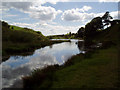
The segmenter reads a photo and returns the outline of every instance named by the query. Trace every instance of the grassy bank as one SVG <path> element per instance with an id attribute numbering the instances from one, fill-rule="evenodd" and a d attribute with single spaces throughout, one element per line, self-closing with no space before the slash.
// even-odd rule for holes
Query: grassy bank
<path id="1" fill-rule="evenodd" d="M 120 43 L 120 32 L 119 27 L 120 29 L 120 24 L 116 24 L 118 25 L 115 25 L 106 29 L 99 34 L 94 40 L 94 42 L 102 42 L 102 47 L 98 49 L 92 51 L 85 54 L 84 57 L 81 58 L 81 55 L 74 56 L 70 61 L 72 61 L 73 62 L 71 66 L 64 68 L 55 72 L 55 76 L 56 78 L 52 83 L 51 88 L 87 88 L 118 88 L 120 83 L 119 74 L 119 53 L 120 47 L 119 49 Z"/>
<path id="2" fill-rule="evenodd" d="M 48 42 L 49 44 L 49 39 L 48 39 L 44 36 L 40 33 L 42 32 L 37 32 L 31 29 L 18 27 L 16 26 L 12 26 L 7 23 L 3 21 L 2 24 L 2 47 L 3 45 L 2 50 L 2 55 L 5 56 L 10 54 L 23 52 L 30 51 L 35 48 L 37 47 L 41 47 L 47 44 Z"/>
<path id="3" fill-rule="evenodd" d="M 37 90 L 40 88 L 118 88 L 120 83 L 119 78 L 119 68 L 118 64 L 119 56 L 119 48 L 120 42 L 119 38 L 120 34 L 119 27 L 120 29 L 120 24 L 113 26 L 108 28 L 98 35 L 94 40 L 95 43 L 100 42 L 102 42 L 102 47 L 98 49 L 95 49 L 86 53 L 85 55 L 81 54 L 74 56 L 70 59 L 63 65 L 61 66 L 57 65 L 49 66 L 44 69 L 39 69 L 35 71 L 32 72 L 32 74 L 23 78 L 24 86 L 24 88 L 33 88 L 33 90 Z"/>
<path id="4" fill-rule="evenodd" d="M 23 78 L 25 87 L 31 87 L 35 89 L 42 88 L 114 88 L 118 87 L 119 83 L 118 78 L 118 54 L 117 47 L 111 47 L 111 48 L 99 50 L 97 50 L 89 54 L 89 53 L 85 55 L 80 54 L 75 56 L 74 56 L 70 59 L 62 66 L 55 65 L 53 66 L 49 66 L 46 68 L 41 70 L 41 69 L 34 71 L 30 76 Z"/>
<path id="5" fill-rule="evenodd" d="M 65 41 L 60 40 L 62 41 L 52 41 L 48 39 L 48 38 L 43 35 L 42 34 L 41 32 L 32 30 L 33 29 L 24 28 L 16 26 L 10 25 L 6 22 L 3 21 L 2 24 L 2 59 L 3 61 L 9 58 L 10 55 L 29 55 L 33 54 L 34 50 L 38 48 L 45 47 L 43 46 L 51 45 L 55 43 L 60 43 Z"/>
<path id="6" fill-rule="evenodd" d="M 52 89 L 53 88 L 65 88 L 69 87 L 74 88 L 113 88 L 117 87 L 118 79 L 118 55 L 115 53 L 119 53 L 116 50 L 116 48 L 108 48 L 110 49 L 96 51 L 99 53 L 95 53 L 90 57 L 92 58 L 86 58 L 83 60 L 80 59 L 79 56 L 77 56 L 71 60 L 74 60 L 78 62 L 74 62 L 74 65 L 67 67 L 63 69 L 59 70 L 55 73 L 56 78 L 57 77 L 56 81 L 53 81 Z"/>

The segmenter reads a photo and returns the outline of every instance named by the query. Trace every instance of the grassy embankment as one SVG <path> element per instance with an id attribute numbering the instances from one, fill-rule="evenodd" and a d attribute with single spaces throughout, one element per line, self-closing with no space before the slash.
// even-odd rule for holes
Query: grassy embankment
<path id="1" fill-rule="evenodd" d="M 60 66 L 57 65 L 49 66 L 44 69 L 38 69 L 32 72 L 30 76 L 27 76 L 23 78 L 24 86 L 25 88 L 29 87 L 30 88 L 34 88 L 32 89 L 37 90 L 40 88 L 118 88 L 120 83 L 119 78 L 119 69 L 118 65 L 119 55 L 119 49 L 120 42 L 119 38 L 120 34 L 119 27 L 120 29 L 120 24 L 113 26 L 108 28 L 95 38 L 94 41 L 101 42 L 103 42 L 103 46 L 100 48 L 87 53 L 85 55 L 81 54 L 74 56 L 65 63 L 64 65 Z"/>
<path id="2" fill-rule="evenodd" d="M 49 45 L 56 43 L 59 43 L 64 41 L 51 41 L 46 37 L 44 35 L 43 36 L 41 32 L 32 30 L 32 29 L 18 27 L 16 26 L 8 25 L 8 23 L 4 22 L 2 22 L 2 52 L 3 60 L 9 58 L 9 55 L 26 55 L 33 54 L 34 50 L 37 48 L 39 48 Z"/>

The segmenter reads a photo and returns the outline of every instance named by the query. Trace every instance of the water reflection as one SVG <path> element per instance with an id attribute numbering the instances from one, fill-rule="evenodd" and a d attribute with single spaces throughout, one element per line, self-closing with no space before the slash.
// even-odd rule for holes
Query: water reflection
<path id="1" fill-rule="evenodd" d="M 52 45 L 48 46 L 51 48 L 54 46 Z"/>
<path id="2" fill-rule="evenodd" d="M 79 41 L 78 40 L 77 45 L 79 49 L 82 53 L 85 53 L 85 50 L 84 41 Z"/>
<path id="3" fill-rule="evenodd" d="M 83 46 L 82 46 L 83 44 L 82 43 L 77 41 L 78 40 L 73 40 L 70 42 L 66 42 L 58 44 L 53 44 L 55 45 L 45 47 L 40 49 L 35 50 L 34 54 L 33 55 L 24 57 L 20 56 L 12 56 L 6 61 L 2 63 L 2 70 L 3 78 L 2 76 L 3 82 L 2 81 L 3 88 L 8 87 L 13 87 L 18 88 L 22 87 L 22 84 L 21 77 L 25 75 L 29 75 L 33 69 L 40 68 L 42 68 L 47 65 L 56 64 L 60 64 L 60 65 L 64 63 L 69 58 L 73 55 L 80 53 L 82 53 Z M 75 43 L 78 42 L 78 44 Z"/>
<path id="4" fill-rule="evenodd" d="M 21 53 L 15 53 L 17 54 L 13 57 L 15 58 L 19 57 L 19 56 L 24 58 L 24 57 L 33 55 L 35 50 L 32 50 L 32 51 Z M 11 57 L 9 56 L 5 56 L 3 57 L 2 58 L 2 62 L 3 62 L 9 59 Z"/>

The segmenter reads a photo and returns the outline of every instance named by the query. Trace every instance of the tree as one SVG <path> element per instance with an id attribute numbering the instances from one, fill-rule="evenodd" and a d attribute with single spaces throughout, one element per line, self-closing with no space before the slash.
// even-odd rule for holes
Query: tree
<path id="1" fill-rule="evenodd" d="M 108 25 L 107 26 L 111 24 L 111 21 L 109 20 L 113 19 L 112 16 L 110 16 L 109 12 L 106 12 L 102 17 L 103 22 L 104 26 Z"/>
<path id="2" fill-rule="evenodd" d="M 80 37 L 83 38 L 84 37 L 84 33 L 85 29 L 86 28 L 82 27 L 80 28 L 79 29 L 77 33 L 79 38 Z"/>
<path id="3" fill-rule="evenodd" d="M 85 36 L 88 37 L 92 37 L 96 34 L 98 29 L 103 29 L 102 17 L 101 19 L 101 17 L 97 17 L 93 19 L 92 18 L 91 22 L 85 25 Z"/>
<path id="4" fill-rule="evenodd" d="M 107 12 L 101 17 L 97 17 L 93 18 L 90 22 L 85 25 L 85 30 L 84 34 L 85 46 L 89 45 L 87 46 L 89 46 L 94 43 L 93 42 L 92 40 L 99 34 L 98 30 L 102 30 L 104 27 L 105 26 L 110 24 L 113 25 L 116 23 L 119 23 L 115 21 L 113 22 L 109 20 L 114 19 L 110 16 L 109 12 Z"/>
<path id="5" fill-rule="evenodd" d="M 97 36 L 99 28 L 100 30 L 104 28 L 103 27 L 102 18 L 100 17 L 96 17 L 92 19 L 91 22 L 87 23 L 85 26 L 84 36 L 85 44 L 84 42 L 85 46 L 85 47 L 89 47 L 92 43 L 93 45 L 93 43 L 92 39 L 96 36 Z"/>

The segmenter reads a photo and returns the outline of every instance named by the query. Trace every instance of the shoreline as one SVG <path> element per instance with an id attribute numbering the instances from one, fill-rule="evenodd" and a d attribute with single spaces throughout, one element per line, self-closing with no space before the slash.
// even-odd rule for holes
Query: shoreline
<path id="1" fill-rule="evenodd" d="M 22 78 L 23 79 L 23 85 L 24 85 L 24 88 L 34 88 L 35 87 L 35 88 L 55 88 L 55 87 L 60 88 L 58 86 L 56 86 L 57 84 L 56 83 L 58 83 L 58 85 L 60 84 L 59 82 L 61 82 L 61 81 L 59 81 L 59 79 L 58 79 L 58 81 L 56 81 L 56 78 L 62 78 L 62 77 L 64 78 L 65 77 L 67 78 L 66 76 L 63 75 L 69 73 L 69 72 L 66 72 L 66 70 L 69 71 L 69 69 L 74 69 L 70 67 L 76 67 L 77 64 L 77 67 L 78 67 L 78 64 L 82 65 L 81 69 L 83 70 L 89 67 L 91 67 L 91 64 L 89 65 L 89 63 L 93 63 L 94 66 L 94 63 L 97 63 L 98 64 L 98 66 L 95 65 L 95 67 L 99 67 L 100 66 L 100 68 L 103 62 L 106 63 L 107 61 L 108 65 L 109 65 L 109 63 L 111 63 L 110 66 L 112 63 L 111 63 L 112 61 L 110 62 L 107 59 L 105 59 L 105 62 L 103 60 L 101 64 L 101 61 L 97 61 L 93 59 L 92 62 L 89 62 L 91 60 L 91 58 L 93 58 L 92 56 L 94 56 L 94 55 L 99 55 L 100 54 L 100 55 L 102 54 L 101 52 L 105 51 L 105 52 L 109 52 L 109 50 L 112 51 L 112 50 L 115 51 L 116 49 L 115 49 L 116 46 L 113 46 L 108 48 L 100 48 L 88 52 L 86 54 L 82 54 L 80 53 L 80 54 L 78 54 L 71 57 L 70 59 L 67 60 L 63 65 L 58 65 L 57 63 L 56 65 L 51 65 L 43 68 L 43 69 L 38 69 L 32 72 L 32 74 L 28 76 L 26 76 Z M 71 73 L 71 75 L 68 74 L 68 76 L 75 75 L 73 73 Z M 102 65 L 105 67 L 104 69 L 108 68 L 106 66 L 104 66 L 105 64 Z M 95 72 L 99 71 L 99 68 L 97 69 L 97 71 L 95 70 Z M 74 70 L 70 70 L 70 72 L 74 72 Z M 77 71 L 79 71 L 79 68 L 76 68 Z M 88 64 L 88 67 L 86 67 L 86 64 Z M 84 63 L 84 65 L 82 65 L 81 63 Z M 79 72 L 79 73 L 82 73 L 82 71 Z M 103 55 L 107 53 L 103 53 Z M 59 76 L 59 74 L 63 76 Z M 100 65 L 99 64 L 98 62 L 100 62 Z M 97 58 L 97 57 L 94 57 L 94 58 Z M 102 59 L 101 57 L 99 59 Z M 104 58 L 107 58 L 107 57 L 104 57 Z M 83 67 L 84 69 L 82 69 Z M 90 71 L 91 73 L 92 71 Z M 68 79 L 70 79 L 69 77 Z M 112 80 L 109 78 L 109 79 Z M 96 53 L 96 52 L 98 52 Z M 60 73 L 60 72 L 62 72 Z M 98 78 L 100 78 L 98 77 Z M 106 81 L 106 82 L 108 82 Z M 34 86 L 34 85 L 36 85 Z M 72 87 L 70 86 L 70 87 Z M 83 88 L 81 87 L 81 88 Z M 110 52 L 111 53 L 111 52 Z M 89 62 L 89 63 L 88 63 Z M 108 63 L 109 62 L 109 63 Z M 101 76 L 102 77 L 102 76 Z M 116 76 L 115 77 L 116 77 Z M 91 78 L 91 77 L 90 77 Z M 62 84 L 62 83 L 61 83 Z M 102 85 L 102 84 L 101 85 Z M 54 86 L 55 85 L 55 86 Z M 98 85 L 99 86 L 99 85 Z M 74 86 L 73 86 L 74 87 Z M 89 87 L 88 87 L 89 88 Z"/>
<path id="2" fill-rule="evenodd" d="M 34 46 L 33 48 L 29 47 L 25 47 L 27 48 L 23 50 L 16 50 L 10 54 L 9 51 L 7 55 L 3 56 L 2 57 L 2 62 L 7 60 L 7 58 L 8 60 L 10 56 L 15 55 L 19 55 L 23 56 L 32 55 L 35 50 L 38 49 L 42 48 L 46 46 L 48 46 L 59 43 L 66 42 L 70 42 L 70 40 L 50 40 L 49 43 L 45 44 L 47 45 L 39 46 Z"/>

